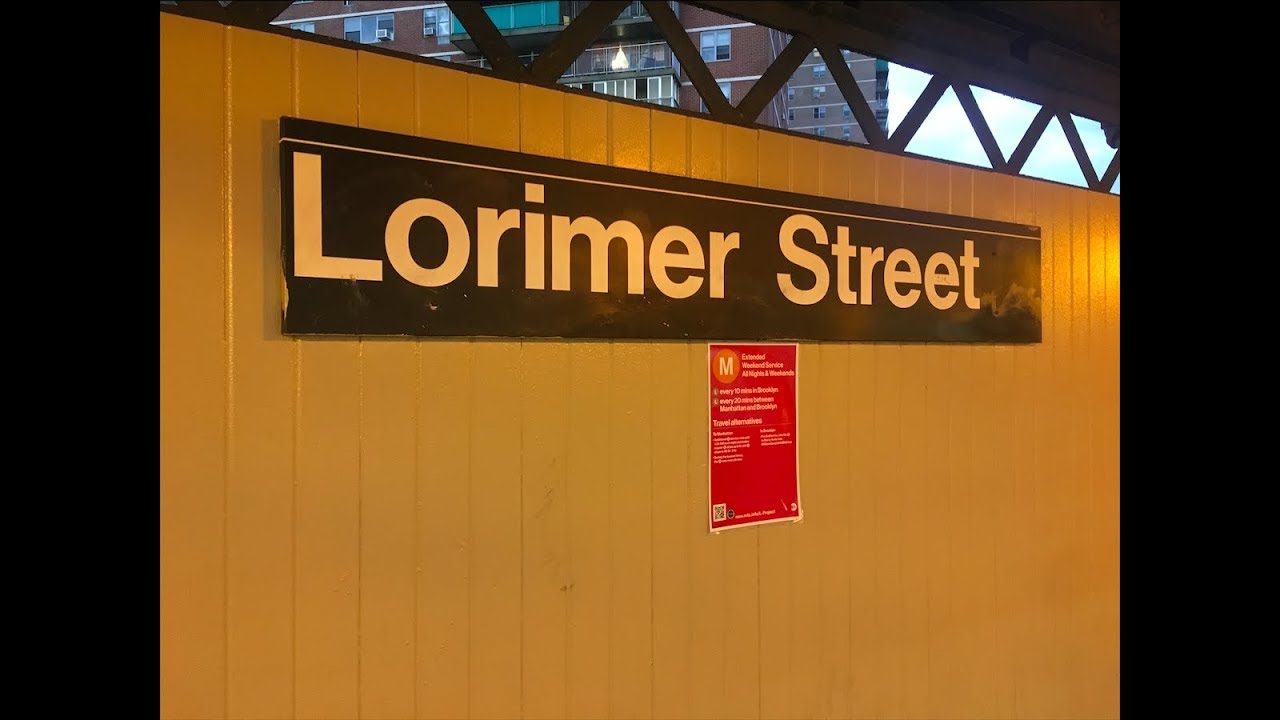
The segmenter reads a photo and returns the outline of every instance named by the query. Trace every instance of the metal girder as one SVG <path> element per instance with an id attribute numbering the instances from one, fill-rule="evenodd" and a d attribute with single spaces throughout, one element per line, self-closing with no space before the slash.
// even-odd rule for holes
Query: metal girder
<path id="1" fill-rule="evenodd" d="M 743 121 L 753 123 L 776 94 L 780 91 L 814 46 L 812 41 L 805 36 L 795 35 L 740 102 L 736 109 L 739 116 Z"/>
<path id="2" fill-rule="evenodd" d="M 1028 127 L 1023 137 L 1011 155 L 1007 166 L 1009 172 L 1016 174 L 1020 173 L 1023 166 L 1053 117 L 1053 111 L 1047 107 L 1042 107 Z"/>
<path id="3" fill-rule="evenodd" d="M 934 75 L 921 93 L 919 97 L 906 114 L 899 125 L 889 138 L 887 149 L 893 152 L 903 152 L 928 115 L 933 109 L 950 84 L 949 80 L 941 75 Z"/>
<path id="4" fill-rule="evenodd" d="M 479 3 L 454 0 L 446 3 L 450 11 L 458 20 L 492 67 L 494 74 L 504 79 L 520 82 L 529 82 L 533 77 L 515 55 L 507 41 L 498 30 L 492 20 Z"/>
<path id="5" fill-rule="evenodd" d="M 760 0 L 748 3 L 725 0 L 689 0 L 689 4 L 795 34 L 807 34 L 820 45 L 825 42 L 930 72 L 945 71 L 954 82 L 975 85 L 1110 124 L 1119 124 L 1119 68 L 1054 43 L 1051 38 L 1031 38 L 1021 29 L 1002 26 L 988 18 L 957 11 L 947 3 L 871 0 L 855 3 L 831 2 L 784 2 L 780 0 Z M 1026 46 L 1026 60 L 1018 59 L 1011 50 L 1020 39 Z"/>
<path id="6" fill-rule="evenodd" d="M 1098 189 L 1099 179 L 1080 137 L 1076 125 L 1068 112 L 1058 112 L 1057 117 L 1070 147 L 1079 165 L 1088 187 L 1092 189 Z"/>
<path id="7" fill-rule="evenodd" d="M 687 33 L 665 0 L 644 0 L 643 5 L 665 38 L 696 91 L 701 97 L 713 119 L 723 122 L 738 123 L 738 114 L 719 89 L 718 83 L 702 58 L 699 49 L 694 46 Z"/>
<path id="8" fill-rule="evenodd" d="M 1031 9 L 1022 3 L 982 2 L 948 3 L 946 10 L 931 9 L 935 2 L 819 2 L 786 3 L 770 0 L 749 3 L 708 0 L 688 0 L 690 4 L 791 34 L 791 39 L 735 109 L 719 90 L 717 81 L 666 1 L 644 0 L 645 6 L 702 99 L 712 120 L 757 128 L 757 117 L 816 46 L 872 148 L 901 155 L 948 87 L 952 87 L 995 172 L 1018 175 L 1052 119 L 1057 116 L 1089 189 L 1108 193 L 1119 175 L 1118 44 L 1118 8 L 1115 12 L 1115 67 L 1106 66 L 1108 46 L 1105 36 L 1099 41 L 1087 29 L 1034 35 L 1021 17 L 1071 12 L 1070 5 L 1099 5 L 1102 13 L 1114 3 L 1041 3 L 1064 7 Z M 616 0 L 593 0 L 527 69 L 482 7 L 483 3 L 454 1 L 446 2 L 493 68 L 493 75 L 510 81 L 551 86 L 620 14 L 628 2 Z M 932 78 L 890 138 L 886 137 L 842 56 L 841 48 L 932 71 Z M 1040 109 L 1006 162 L 974 97 L 970 83 L 1042 104 Z M 1089 73 L 1084 70 L 1060 83 L 1038 84 L 1036 75 L 1054 68 L 1044 53 L 1031 51 L 1046 41 L 1076 48 L 1074 63 L 1103 58 L 1096 64 L 1114 71 L 1114 89 L 1106 83 L 1091 97 L 1072 89 Z M 264 29 L 292 2 L 172 2 L 176 13 L 232 25 Z M 1000 34 L 989 27 L 970 35 L 940 40 L 936 35 L 964 12 L 983 22 L 1012 15 L 999 32 L 1020 34 L 1002 46 L 1005 57 L 985 68 L 974 64 L 992 46 L 982 47 L 975 38 Z M 1087 154 L 1071 114 L 1101 120 L 1106 142 L 1117 151 L 1100 178 Z M 1011 56 L 1035 66 L 1018 76 L 1001 64 Z"/>
<path id="9" fill-rule="evenodd" d="M 817 46 L 832 76 L 871 148 L 880 150 L 887 148 L 887 138 L 884 131 L 880 126 L 843 57 L 840 49 L 830 43 L 822 43 Z"/>
<path id="10" fill-rule="evenodd" d="M 1118 147 L 1108 167 L 1101 177 L 1100 186 L 1103 192 L 1109 192 L 1116 181 L 1120 173 L 1120 150 Z"/>
<path id="11" fill-rule="evenodd" d="M 1022 33 L 1034 42 L 1048 42 L 1118 69 L 1120 65 L 1119 39 L 1120 25 L 1120 2 L 1116 0 L 1043 0 L 1039 2 L 1027 2 L 1023 0 L 953 0 L 949 2 L 927 2 L 932 11 L 971 15 Z"/>
<path id="12" fill-rule="evenodd" d="M 993 169 L 997 171 L 1004 171 L 1007 164 L 997 142 L 968 85 L 961 83 L 955 83 L 953 89 L 983 148 Z"/>
<path id="13" fill-rule="evenodd" d="M 557 36 L 544 52 L 538 55 L 530 69 L 535 79 L 544 83 L 555 83 L 560 77 L 577 59 L 591 43 L 598 39 L 603 32 L 629 4 L 628 0 L 594 0 Z"/>

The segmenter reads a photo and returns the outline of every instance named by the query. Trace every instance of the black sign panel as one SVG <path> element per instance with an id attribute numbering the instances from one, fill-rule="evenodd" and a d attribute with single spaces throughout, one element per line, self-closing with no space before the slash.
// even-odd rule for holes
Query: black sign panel
<path id="1" fill-rule="evenodd" d="M 283 261 L 287 292 L 282 313 L 285 334 L 537 337 L 714 340 L 793 340 L 1026 343 L 1040 341 L 1040 230 L 1036 227 L 921 212 L 593 165 L 282 117 L 281 154 Z"/>

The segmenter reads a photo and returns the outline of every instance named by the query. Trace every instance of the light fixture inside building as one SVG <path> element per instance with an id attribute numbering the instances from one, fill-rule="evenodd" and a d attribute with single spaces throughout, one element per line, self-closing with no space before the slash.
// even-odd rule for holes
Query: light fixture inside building
<path id="1" fill-rule="evenodd" d="M 615 71 L 626 70 L 630 66 L 627 58 L 621 47 L 619 47 L 617 54 L 613 59 L 611 63 L 611 69 Z"/>

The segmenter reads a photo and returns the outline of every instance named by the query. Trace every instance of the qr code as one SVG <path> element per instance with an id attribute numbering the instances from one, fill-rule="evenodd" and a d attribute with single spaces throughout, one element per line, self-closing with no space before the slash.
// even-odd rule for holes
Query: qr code
<path id="1" fill-rule="evenodd" d="M 713 505 L 713 521 L 721 521 L 726 519 L 726 508 L 727 504 L 723 503 Z"/>

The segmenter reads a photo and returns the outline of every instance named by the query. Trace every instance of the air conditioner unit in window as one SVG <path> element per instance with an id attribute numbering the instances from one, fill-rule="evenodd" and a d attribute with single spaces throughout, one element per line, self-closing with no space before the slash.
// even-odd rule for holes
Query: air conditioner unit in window
<path id="1" fill-rule="evenodd" d="M 425 26 L 423 32 L 424 37 L 429 36 L 435 35 L 435 26 Z"/>
<path id="2" fill-rule="evenodd" d="M 392 39 L 392 31 L 387 29 L 377 29 L 374 37 L 378 40 L 383 40 Z"/>

